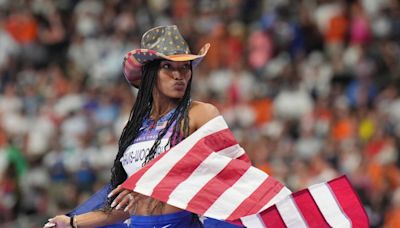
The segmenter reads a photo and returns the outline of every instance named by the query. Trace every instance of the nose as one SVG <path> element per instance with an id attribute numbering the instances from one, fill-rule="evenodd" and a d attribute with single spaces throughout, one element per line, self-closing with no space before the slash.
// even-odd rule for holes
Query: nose
<path id="1" fill-rule="evenodd" d="M 173 79 L 178 80 L 182 80 L 183 79 L 183 75 L 181 74 L 179 70 L 174 70 L 172 71 Z"/>

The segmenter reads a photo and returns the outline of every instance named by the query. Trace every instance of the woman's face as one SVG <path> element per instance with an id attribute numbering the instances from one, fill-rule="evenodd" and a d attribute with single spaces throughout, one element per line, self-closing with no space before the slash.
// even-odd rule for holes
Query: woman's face
<path id="1" fill-rule="evenodd" d="M 158 74 L 158 78 L 156 86 L 157 92 L 158 90 L 159 95 L 168 97 L 169 98 L 182 98 L 184 95 L 190 79 L 191 77 L 191 66 L 189 61 L 182 62 L 166 61 L 160 61 L 160 68 Z"/>

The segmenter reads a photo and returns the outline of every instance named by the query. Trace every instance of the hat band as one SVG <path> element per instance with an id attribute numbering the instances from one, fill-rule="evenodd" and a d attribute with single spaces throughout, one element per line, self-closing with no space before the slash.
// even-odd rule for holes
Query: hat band
<path id="1" fill-rule="evenodd" d="M 190 53 L 183 51 L 185 50 L 173 50 L 171 51 L 164 51 L 160 52 L 161 54 L 166 55 L 171 55 L 184 54 L 188 54 Z"/>

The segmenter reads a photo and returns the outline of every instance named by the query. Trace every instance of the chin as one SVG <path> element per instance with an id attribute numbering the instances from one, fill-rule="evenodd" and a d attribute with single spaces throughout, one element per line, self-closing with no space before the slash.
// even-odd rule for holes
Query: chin
<path id="1" fill-rule="evenodd" d="M 172 97 L 175 99 L 182 99 L 184 95 L 181 95 L 177 96 Z"/>
<path id="2" fill-rule="evenodd" d="M 177 99 L 182 99 L 184 97 L 184 93 L 175 93 L 173 94 L 172 95 L 171 93 L 170 98 Z"/>

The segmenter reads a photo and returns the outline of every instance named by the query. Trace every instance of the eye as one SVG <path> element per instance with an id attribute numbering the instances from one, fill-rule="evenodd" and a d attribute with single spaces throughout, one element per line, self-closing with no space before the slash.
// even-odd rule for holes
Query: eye
<path id="1" fill-rule="evenodd" d="M 189 71 L 190 69 L 190 65 L 188 64 L 186 64 L 182 66 L 181 69 L 181 70 L 185 71 Z"/>
<path id="2" fill-rule="evenodd" d="M 164 69 L 171 69 L 171 64 L 167 63 L 165 63 L 161 65 L 161 68 Z"/>

